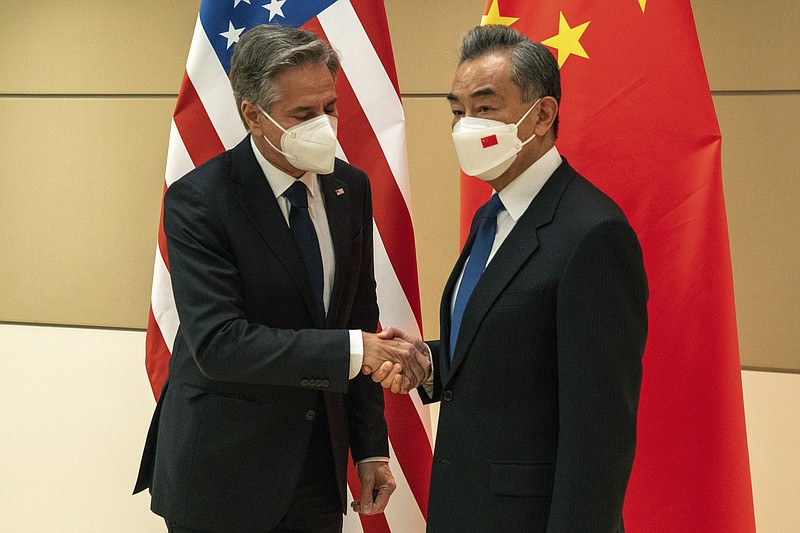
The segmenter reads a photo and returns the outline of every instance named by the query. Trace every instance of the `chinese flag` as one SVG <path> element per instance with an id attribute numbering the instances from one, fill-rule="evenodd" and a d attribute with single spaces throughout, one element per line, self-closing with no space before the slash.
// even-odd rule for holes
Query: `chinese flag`
<path id="1" fill-rule="evenodd" d="M 650 289 L 648 335 L 640 406 L 637 452 L 624 510 L 626 530 L 633 532 L 754 532 L 755 526 L 744 415 L 729 245 L 721 177 L 721 137 L 704 68 L 689 0 L 569 0 L 488 0 L 481 24 L 506 24 L 549 47 L 561 66 L 562 86 L 558 148 L 571 164 L 622 207 L 641 240 Z M 476 208 L 488 198 L 489 188 L 477 179 L 463 176 L 462 181 L 462 239 Z"/>

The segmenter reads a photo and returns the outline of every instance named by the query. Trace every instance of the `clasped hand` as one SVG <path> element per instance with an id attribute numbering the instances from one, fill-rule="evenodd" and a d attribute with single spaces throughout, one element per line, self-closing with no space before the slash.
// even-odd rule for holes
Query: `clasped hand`
<path id="1" fill-rule="evenodd" d="M 371 375 L 372 380 L 395 393 L 406 394 L 426 381 L 431 376 L 431 364 L 429 350 L 422 340 L 414 338 L 400 330 L 391 327 L 377 334 L 364 333 L 364 355 L 362 373 Z"/>

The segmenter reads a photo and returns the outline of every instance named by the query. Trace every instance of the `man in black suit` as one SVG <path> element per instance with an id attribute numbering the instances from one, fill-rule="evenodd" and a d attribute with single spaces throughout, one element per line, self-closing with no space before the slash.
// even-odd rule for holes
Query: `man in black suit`
<path id="1" fill-rule="evenodd" d="M 239 145 L 193 170 L 170 187 L 164 200 L 164 222 L 172 282 L 180 323 L 165 385 L 152 422 L 135 491 L 151 489 L 153 511 L 164 517 L 171 532 L 291 531 L 339 532 L 346 503 L 347 447 L 357 463 L 363 491 L 358 511 L 368 514 L 382 512 L 395 485 L 388 463 L 388 442 L 381 387 L 360 372 L 362 367 L 376 368 L 385 360 L 396 361 L 421 378 L 426 372 L 424 359 L 410 344 L 398 338 L 389 342 L 376 337 L 378 310 L 374 279 L 371 197 L 367 175 L 342 161 L 335 160 L 337 54 L 311 31 L 261 25 L 244 34 L 236 46 L 231 65 L 231 86 L 249 135 Z"/>
<path id="2" fill-rule="evenodd" d="M 622 506 L 635 452 L 637 410 L 641 379 L 641 361 L 647 332 L 647 283 L 638 239 L 618 206 L 570 167 L 555 148 L 560 94 L 559 69 L 549 50 L 504 25 L 475 28 L 465 37 L 449 100 L 453 114 L 453 138 L 463 171 L 490 182 L 497 194 L 476 213 L 469 238 L 444 289 L 441 307 L 441 341 L 430 342 L 434 370 L 433 381 L 419 391 L 425 401 L 442 401 L 432 471 L 428 518 L 429 532 L 487 532 L 610 533 L 622 531 Z M 403 365 L 385 363 L 372 377 L 397 392 L 407 391 L 414 383 L 399 373 Z M 384 336 L 395 335 L 425 345 L 392 328 Z"/>

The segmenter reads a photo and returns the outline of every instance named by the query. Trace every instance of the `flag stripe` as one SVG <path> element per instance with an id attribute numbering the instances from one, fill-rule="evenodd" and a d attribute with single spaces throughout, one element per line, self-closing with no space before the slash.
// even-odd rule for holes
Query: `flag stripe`
<path id="1" fill-rule="evenodd" d="M 339 137 L 339 141 L 346 154 L 363 151 L 372 155 L 357 162 L 358 166 L 368 174 L 373 187 L 373 215 L 383 240 L 392 244 L 386 250 L 392 266 L 406 295 L 417 294 L 418 282 L 416 264 L 408 259 L 416 257 L 410 213 L 405 209 L 397 209 L 399 205 L 406 206 L 376 138 L 369 136 L 360 136 L 357 132 L 369 129 L 370 125 L 349 85 L 346 75 L 341 72 L 337 85 L 340 115 L 342 124 L 346 125 Z M 418 303 L 412 302 L 414 313 L 418 323 L 422 322 Z"/>
<path id="2" fill-rule="evenodd" d="M 384 3 L 372 0 L 351 0 L 351 4 L 363 27 L 373 48 L 380 59 L 384 70 L 392 83 L 399 99 L 400 95 L 399 84 L 397 79 L 395 62 L 390 38 L 386 22 L 387 20 Z"/>
<path id="3" fill-rule="evenodd" d="M 406 204 L 406 211 L 411 209 L 406 150 L 404 115 L 398 94 L 387 75 L 382 63 L 372 47 L 370 41 L 349 1 L 340 1 L 333 5 L 318 17 L 324 31 L 333 46 L 340 51 L 342 69 L 346 75 L 356 99 L 377 139 Z"/>
<path id="4" fill-rule="evenodd" d="M 187 74 L 191 80 L 199 98 L 203 103 L 211 123 L 225 148 L 229 149 L 236 145 L 246 133 L 244 126 L 241 121 L 238 112 L 230 112 L 236 109 L 235 99 L 229 81 L 228 76 L 215 52 L 198 15 L 186 68 Z"/>
<path id="5" fill-rule="evenodd" d="M 178 179 L 194 168 L 194 166 L 181 137 L 173 118 L 171 122 L 165 177 L 165 186 L 168 187 Z"/>
<path id="6" fill-rule="evenodd" d="M 398 454 L 398 444 L 392 441 L 390 436 L 390 467 L 396 480 L 397 489 L 392 495 L 391 500 L 385 511 L 386 519 L 391 530 L 401 533 L 416 531 L 425 531 L 427 507 L 420 507 L 406 475 L 407 469 L 400 467 L 404 464 Z M 387 417 L 392 416 L 387 412 Z"/>
<path id="7" fill-rule="evenodd" d="M 198 166 L 225 150 L 222 143 L 205 109 L 204 104 L 200 99 L 189 76 L 185 73 L 176 105 L 174 116 L 175 124 L 194 166 Z"/>
<path id="8" fill-rule="evenodd" d="M 419 444 L 428 442 L 428 436 L 412 401 L 409 396 L 385 392 L 385 411 L 387 419 L 393 421 L 389 426 L 389 437 L 394 448 L 395 454 L 423 516 L 427 519 L 428 497 L 430 478 L 430 466 L 432 462 L 432 451 L 430 447 L 424 447 Z"/>
<path id="9" fill-rule="evenodd" d="M 165 343 L 151 307 L 148 318 L 148 323 L 145 342 L 146 357 L 145 360 L 145 366 L 154 396 L 158 400 L 167 376 L 167 366 L 163 363 L 169 360 L 170 352 Z"/>
<path id="10" fill-rule="evenodd" d="M 152 310 L 162 336 L 166 345 L 171 349 L 177 334 L 179 322 L 170 280 L 169 272 L 166 264 L 163 259 L 166 254 L 159 248 L 156 253 L 154 269 L 154 279 L 153 288 L 151 292 Z"/>

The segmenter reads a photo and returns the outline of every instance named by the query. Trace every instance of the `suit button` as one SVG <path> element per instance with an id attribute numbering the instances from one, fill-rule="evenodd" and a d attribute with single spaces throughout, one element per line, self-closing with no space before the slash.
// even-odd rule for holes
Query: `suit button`
<path id="1" fill-rule="evenodd" d="M 302 380 L 301 381 L 301 386 L 305 387 L 309 386 L 309 380 L 305 379 L 304 379 Z"/>
<path id="2" fill-rule="evenodd" d="M 330 385 L 329 380 L 322 380 L 321 385 L 323 388 L 327 388 Z"/>
<path id="3" fill-rule="evenodd" d="M 322 386 L 322 380 L 320 379 L 318 379 L 314 381 L 314 386 L 318 388 Z"/>
<path id="4" fill-rule="evenodd" d="M 314 420 L 316 415 L 314 410 L 307 410 L 305 414 L 305 419 L 309 421 L 310 421 Z"/>
<path id="5" fill-rule="evenodd" d="M 442 399 L 445 401 L 451 401 L 453 397 L 453 394 L 451 390 L 445 390 L 442 395 Z"/>

